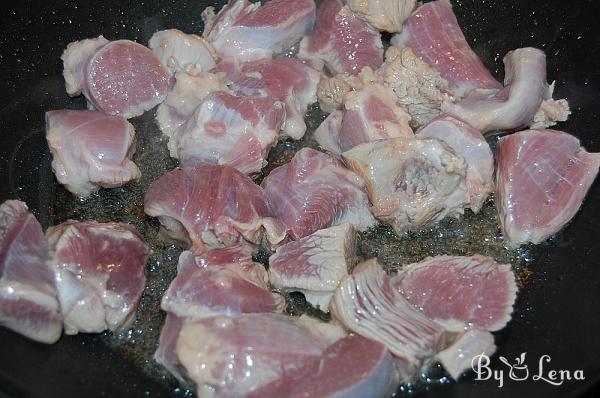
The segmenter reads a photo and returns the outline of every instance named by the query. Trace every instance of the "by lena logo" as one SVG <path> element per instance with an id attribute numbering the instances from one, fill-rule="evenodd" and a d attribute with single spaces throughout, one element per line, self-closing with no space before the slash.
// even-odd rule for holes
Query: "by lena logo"
<path id="1" fill-rule="evenodd" d="M 576 371 L 551 369 L 550 363 L 552 358 L 548 355 L 542 355 L 538 360 L 536 372 L 530 372 L 528 365 L 525 364 L 526 356 L 525 352 L 515 359 L 512 364 L 504 357 L 500 355 L 499 359 L 508 369 L 496 369 L 492 370 L 490 366 L 490 358 L 484 353 L 475 356 L 472 360 L 471 366 L 476 375 L 475 380 L 495 380 L 498 384 L 498 388 L 502 388 L 505 383 L 505 377 L 513 381 L 522 381 L 529 380 L 545 382 L 558 387 L 567 381 L 575 380 L 580 381 L 585 380 L 583 370 L 574 370 Z"/>

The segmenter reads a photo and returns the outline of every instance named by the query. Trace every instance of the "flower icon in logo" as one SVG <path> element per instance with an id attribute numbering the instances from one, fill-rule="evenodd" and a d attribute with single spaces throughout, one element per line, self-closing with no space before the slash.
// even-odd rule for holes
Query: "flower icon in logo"
<path id="1" fill-rule="evenodd" d="M 523 352 L 520 356 L 515 358 L 515 364 L 511 365 L 507 359 L 503 356 L 499 356 L 500 361 L 502 362 L 510 368 L 509 375 L 510 379 L 517 381 L 527 380 L 529 375 L 528 366 L 525 364 L 526 352 Z"/>

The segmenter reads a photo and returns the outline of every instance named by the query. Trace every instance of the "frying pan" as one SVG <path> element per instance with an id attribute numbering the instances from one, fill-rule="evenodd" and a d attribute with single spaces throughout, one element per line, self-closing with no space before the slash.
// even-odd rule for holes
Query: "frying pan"
<path id="1" fill-rule="evenodd" d="M 104 34 L 108 39 L 127 38 L 146 44 L 153 31 L 172 27 L 195 33 L 201 33 L 200 13 L 210 1 L 157 0 L 50 1 L 22 0 L 5 4 L 0 14 L 2 32 L 0 36 L 0 124 L 0 201 L 15 197 L 26 201 L 45 228 L 70 216 L 79 217 L 90 213 L 68 212 L 65 208 L 65 191 L 54 183 L 44 136 L 44 111 L 52 109 L 85 107 L 83 99 L 70 99 L 65 95 L 60 55 L 68 42 Z M 519 294 L 511 324 L 496 335 L 499 354 L 511 361 L 525 351 L 530 372 L 536 373 L 539 358 L 546 353 L 552 358 L 546 369 L 584 370 L 585 381 L 567 381 L 560 386 L 531 380 L 516 382 L 507 378 L 501 389 L 496 381 L 477 381 L 472 373 L 457 383 L 427 386 L 413 396 L 466 397 L 495 396 L 531 396 L 558 397 L 593 396 L 600 392 L 600 319 L 598 312 L 600 305 L 600 183 L 595 183 L 576 217 L 557 237 L 537 248 L 529 267 L 533 274 Z M 507 0 L 500 2 L 464 0 L 453 2 L 461 25 L 469 41 L 486 64 L 498 77 L 502 76 L 501 56 L 511 49 L 524 46 L 542 47 L 548 57 L 548 79 L 557 81 L 556 97 L 569 99 L 573 112 L 570 120 L 558 127 L 577 136 L 589 151 L 600 152 L 600 22 L 600 3 L 592 0 L 549 0 L 542 2 Z M 145 371 L 153 363 L 150 357 L 136 358 L 135 350 L 115 349 L 107 335 L 83 335 L 62 338 L 56 345 L 47 346 L 33 342 L 0 327 L 0 397 L 150 397 L 185 396 L 169 376 Z M 126 206 L 121 203 L 113 214 L 115 221 L 131 221 L 130 217 L 141 217 L 141 203 L 135 201 Z M 155 347 L 158 330 L 150 330 L 137 336 L 137 343 Z M 153 147 L 154 142 L 138 134 L 138 154 Z M 150 115 L 135 121 L 138 131 L 153 128 Z M 491 364 L 492 369 L 509 371 L 495 356 Z M 165 280 L 173 273 L 165 262 L 162 266 Z M 158 170 L 143 171 L 155 179 Z M 165 246 L 167 251 L 176 251 L 177 247 Z"/>

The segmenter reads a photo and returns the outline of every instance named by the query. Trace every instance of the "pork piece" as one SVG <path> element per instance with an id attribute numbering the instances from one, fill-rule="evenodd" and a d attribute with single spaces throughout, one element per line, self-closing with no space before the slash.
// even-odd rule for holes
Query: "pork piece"
<path id="1" fill-rule="evenodd" d="M 402 32 L 392 38 L 391 44 L 398 48 L 410 47 L 418 57 L 436 69 L 444 79 L 448 81 L 449 88 L 454 95 L 459 98 L 474 89 L 502 89 L 501 85 L 486 68 L 467 42 L 461 30 L 449 0 L 439 0 L 426 3 L 418 8 L 416 12 L 406 21 Z"/>
<path id="2" fill-rule="evenodd" d="M 285 103 L 286 117 L 282 127 L 282 133 L 294 139 L 301 139 L 306 131 L 306 125 L 304 121 L 304 115 L 310 105 L 316 101 L 316 90 L 320 77 L 319 72 L 297 60 L 293 58 L 280 58 L 276 59 L 267 59 L 243 63 L 241 65 L 234 60 L 222 61 L 213 71 L 226 73 L 229 86 L 240 95 L 261 96 L 268 96 Z"/>
<path id="3" fill-rule="evenodd" d="M 530 48 L 522 48 L 510 52 L 504 57 L 505 71 L 504 88 L 500 90 L 487 90 L 482 92 L 476 91 L 469 94 L 457 104 L 446 100 L 442 105 L 442 110 L 456 116 L 482 132 L 517 129 L 531 124 L 543 100 L 549 96 L 549 88 L 546 82 L 546 58 L 544 52 L 538 49 Z"/>
<path id="4" fill-rule="evenodd" d="M 395 289 L 409 302 L 430 319 L 441 325 L 448 331 L 459 332 L 473 328 L 490 331 L 497 331 L 503 328 L 511 318 L 512 309 L 516 298 L 517 288 L 514 275 L 509 264 L 499 264 L 489 257 L 476 255 L 471 257 L 451 256 L 440 256 L 427 258 L 423 261 L 406 266 L 391 282 Z"/>
<path id="5" fill-rule="evenodd" d="M 186 324 L 181 331 L 176 346 L 176 354 L 191 381 L 196 384 L 198 396 L 230 397 L 244 396 L 282 377 L 289 377 L 309 360 L 319 359 L 330 344 L 344 336 L 341 328 L 309 318 L 294 318 L 281 314 L 245 314 L 234 318 L 220 316 Z"/>
<path id="6" fill-rule="evenodd" d="M 351 275 L 344 279 L 336 291 L 330 304 L 330 310 L 333 318 L 341 323 L 351 331 L 384 344 L 388 350 L 396 356 L 402 381 L 409 381 L 425 363 L 446 346 L 446 334 L 444 328 L 428 318 L 400 295 L 396 293 L 387 276 L 376 260 L 372 259 L 357 266 Z"/>
<path id="7" fill-rule="evenodd" d="M 290 162 L 273 170 L 262 182 L 270 210 L 275 217 L 282 221 L 286 228 L 288 237 L 294 240 L 308 235 L 320 229 L 348 222 L 361 231 L 376 223 L 369 210 L 369 204 L 363 180 L 356 174 L 346 169 L 335 159 L 325 154 L 309 148 L 304 148 L 297 152 Z"/>
<path id="8" fill-rule="evenodd" d="M 278 397 L 296 398 L 307 397 L 329 397 L 344 398 L 367 397 L 381 397 L 390 396 L 397 385 L 397 377 L 394 367 L 392 357 L 387 349 L 381 344 L 358 335 L 352 334 L 337 341 L 325 349 L 321 357 L 308 361 L 298 370 L 287 376 L 270 383 L 249 394 L 247 398 Z"/>
<path id="9" fill-rule="evenodd" d="M 324 121 L 320 124 L 314 132 L 313 136 L 319 145 L 324 149 L 335 155 L 339 155 L 343 152 L 340 146 L 340 139 L 339 139 L 344 112 L 339 110 L 335 110 L 326 117 Z"/>
<path id="10" fill-rule="evenodd" d="M 208 71 L 214 67 L 218 58 L 216 51 L 208 41 L 201 37 L 193 34 L 186 34 L 176 29 L 170 29 L 155 32 L 149 41 L 149 47 L 165 68 L 170 71 L 172 75 L 179 71 L 185 71 L 204 72 Z"/>
<path id="11" fill-rule="evenodd" d="M 450 346 L 436 355 L 435 359 L 441 363 L 445 370 L 449 373 L 451 377 L 457 380 L 464 371 L 471 370 L 473 358 L 479 355 L 484 354 L 490 357 L 495 353 L 496 349 L 494 342 L 494 337 L 490 332 L 478 330 L 469 330 L 457 336 Z"/>
<path id="12" fill-rule="evenodd" d="M 171 374 L 177 378 L 180 382 L 185 383 L 186 379 L 182 368 L 177 358 L 175 351 L 177 340 L 186 320 L 171 313 L 167 313 L 161 332 L 159 340 L 159 345 L 154 355 L 155 361 L 166 369 Z"/>
<path id="13" fill-rule="evenodd" d="M 95 192 L 101 187 L 108 188 L 119 187 L 141 176 L 140 169 L 129 159 L 135 151 L 135 131 L 133 126 L 121 117 L 111 116 L 96 111 L 76 110 L 59 110 L 46 112 L 46 136 L 49 148 L 53 158 L 52 165 L 57 180 L 75 195 L 85 197 Z"/>
<path id="14" fill-rule="evenodd" d="M 347 0 L 346 3 L 350 9 L 356 13 L 362 18 L 366 20 L 370 25 L 379 30 L 393 33 L 402 31 L 402 27 L 405 20 L 409 18 L 416 6 L 416 0 Z"/>
<path id="15" fill-rule="evenodd" d="M 442 102 L 451 98 L 448 92 L 448 83 L 436 69 L 422 60 L 408 47 L 400 49 L 392 46 L 387 49 L 385 56 L 385 61 L 377 73 L 384 84 L 393 89 L 400 103 L 411 117 L 411 126 L 417 128 L 426 124 L 440 113 Z"/>
<path id="16" fill-rule="evenodd" d="M 273 287 L 287 291 L 299 291 L 303 293 L 309 303 L 326 311 L 333 293 L 343 278 L 348 275 L 348 271 L 354 267 L 356 260 L 356 235 L 353 227 L 348 223 L 324 229 L 305 237 L 278 247 L 276 253 L 269 258 L 269 278 Z"/>
<path id="17" fill-rule="evenodd" d="M 469 194 L 466 182 L 467 164 L 463 157 L 455 153 L 450 147 L 435 139 L 418 139 L 394 138 L 360 145 L 342 154 L 344 161 L 349 167 L 366 181 L 370 199 L 373 204 L 372 211 L 373 215 L 382 221 L 390 224 L 398 234 L 411 230 L 418 230 L 428 225 L 439 221 L 448 215 L 462 214 L 464 208 L 469 202 Z"/>
<path id="18" fill-rule="evenodd" d="M 62 329 L 62 324 L 53 273 L 47 263 L 49 256 L 47 243 L 40 225 L 33 215 L 29 212 L 25 203 L 15 200 L 9 200 L 0 205 L 0 326 L 4 326 L 33 340 L 49 344 L 57 341 L 60 337 Z"/>
<path id="19" fill-rule="evenodd" d="M 178 168 L 165 174 L 151 184 L 146 194 L 144 210 L 148 215 L 159 218 L 165 232 L 173 238 L 192 244 L 199 249 L 204 249 L 205 244 L 211 247 L 236 245 L 245 239 L 256 244 L 261 242 L 265 234 L 268 242 L 274 246 L 285 238 L 285 229 L 282 223 L 270 217 L 264 191 L 249 178 L 231 167 L 200 163 L 194 168 Z"/>
<path id="20" fill-rule="evenodd" d="M 174 136 L 176 132 L 194 113 L 194 112 L 206 97 L 213 92 L 222 91 L 228 91 L 224 74 L 203 72 L 198 72 L 192 74 L 180 71 L 175 73 L 175 84 L 168 93 L 164 102 L 157 107 L 156 116 L 156 120 L 163 134 L 170 138 Z M 169 140 L 169 148 L 172 154 L 177 152 L 176 144 L 176 140 Z"/>
<path id="21" fill-rule="evenodd" d="M 171 156 L 177 158 L 183 167 L 193 167 L 196 163 L 201 162 L 223 165 L 229 165 L 246 174 L 258 173 L 266 164 L 266 158 L 270 149 L 277 142 L 278 134 L 286 115 L 284 104 L 269 97 L 247 97 L 235 96 L 223 91 L 208 94 L 189 120 L 179 128 L 169 141 Z"/>
<path id="22" fill-rule="evenodd" d="M 138 116 L 162 102 L 166 96 L 170 79 L 170 72 L 163 67 L 159 59 L 153 54 L 151 50 L 137 43 L 126 40 L 121 40 L 109 42 L 101 36 L 96 39 L 91 39 L 70 43 L 62 56 L 67 93 L 72 96 L 77 96 L 83 93 L 91 107 L 108 114 L 129 118 Z"/>
<path id="23" fill-rule="evenodd" d="M 60 305 L 64 320 L 65 333 L 71 335 L 79 333 L 97 333 L 105 330 L 118 331 L 128 328 L 134 320 L 137 306 L 145 285 L 145 265 L 151 251 L 137 230 L 132 225 L 121 223 L 98 223 L 94 221 L 68 221 L 60 225 L 49 228 L 46 234 L 52 255 L 51 264 L 54 270 Z"/>
<path id="24" fill-rule="evenodd" d="M 315 4 L 313 0 L 270 0 L 261 6 L 259 2 L 251 3 L 246 0 L 231 0 L 215 16 L 213 7 L 208 7 L 203 13 L 204 27 L 204 36 L 216 49 L 222 58 L 236 58 L 241 62 L 266 58 L 270 58 L 275 54 L 281 53 L 293 45 L 310 32 L 313 27 L 315 19 Z"/>
<path id="25" fill-rule="evenodd" d="M 433 138 L 443 141 L 466 160 L 467 165 L 466 176 L 466 182 L 469 195 L 470 208 L 474 213 L 478 213 L 489 195 L 494 189 L 493 175 L 494 171 L 494 161 L 493 154 L 487 142 L 480 132 L 462 121 L 447 114 L 442 114 L 431 121 L 418 133 L 418 137 Z"/>
<path id="26" fill-rule="evenodd" d="M 600 154 L 586 152 L 576 137 L 563 132 L 552 130 L 527 130 L 501 138 L 497 148 L 496 201 L 505 238 L 510 245 L 517 246 L 528 242 L 539 243 L 558 231 L 575 215 L 598 172 L 600 164 Z"/>
<path id="27" fill-rule="evenodd" d="M 298 57 L 312 63 L 315 68 L 321 70 L 325 65 L 331 74 L 346 73 L 357 75 L 366 65 L 375 70 L 383 63 L 383 47 L 380 33 L 374 29 L 350 10 L 341 0 L 326 0 L 318 7 L 316 24 L 311 36 L 305 37 L 301 42 Z"/>

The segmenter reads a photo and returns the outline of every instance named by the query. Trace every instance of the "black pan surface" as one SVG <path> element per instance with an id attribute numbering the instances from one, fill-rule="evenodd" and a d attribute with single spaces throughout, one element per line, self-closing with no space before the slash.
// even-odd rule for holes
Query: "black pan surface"
<path id="1" fill-rule="evenodd" d="M 0 15 L 2 30 L 0 34 L 0 123 L 0 201 L 16 197 L 26 201 L 45 228 L 56 221 L 54 206 L 60 191 L 54 184 L 44 137 L 44 112 L 51 109 L 85 107 L 82 99 L 69 99 L 64 91 L 60 55 L 68 42 L 102 34 L 109 39 L 128 38 L 145 44 L 155 30 L 174 27 L 188 32 L 201 33 L 200 12 L 213 1 L 143 0 L 137 2 L 122 0 L 52 2 L 32 0 L 22 0 L 4 5 Z M 519 295 L 512 321 L 506 329 L 497 334 L 498 353 L 511 361 L 525 351 L 531 377 L 526 381 L 509 380 L 507 367 L 494 356 L 491 368 L 504 371 L 505 383 L 500 389 L 496 380 L 478 381 L 470 374 L 458 383 L 429 387 L 413 395 L 444 397 L 518 396 L 571 397 L 598 394 L 600 382 L 600 233 L 600 183 L 595 183 L 578 214 L 562 233 L 537 249 L 529 267 L 533 274 Z M 466 36 L 488 67 L 501 77 L 503 55 L 510 49 L 525 46 L 541 47 L 548 55 L 548 79 L 557 81 L 557 97 L 569 99 L 573 112 L 571 119 L 558 127 L 577 136 L 589 151 L 600 152 L 600 22 L 600 3 L 590 0 L 530 2 L 510 0 L 500 2 L 463 0 L 452 2 Z M 150 397 L 185 396 L 168 377 L 152 377 L 131 357 L 111 348 L 105 335 L 84 335 L 62 338 L 57 344 L 50 346 L 35 343 L 0 327 L 0 397 Z M 538 361 L 546 353 L 552 360 L 544 365 L 545 373 L 551 369 L 583 370 L 584 381 L 565 381 L 560 387 L 531 378 L 538 370 Z"/>

